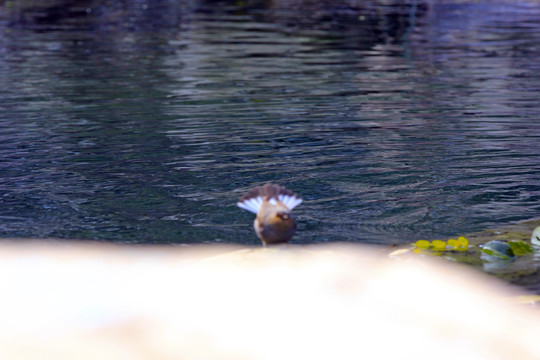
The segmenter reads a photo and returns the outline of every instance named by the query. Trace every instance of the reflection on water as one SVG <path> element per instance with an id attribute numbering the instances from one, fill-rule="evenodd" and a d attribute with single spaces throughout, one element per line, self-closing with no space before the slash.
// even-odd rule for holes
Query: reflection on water
<path id="1" fill-rule="evenodd" d="M 80 1 L 70 6 L 51 0 L 41 9 L 25 6 L 26 2 L 4 2 L 1 12 L 0 55 L 0 236 L 57 237 L 167 243 L 218 242 L 259 243 L 251 229 L 252 216 L 235 207 L 236 200 L 248 187 L 268 181 L 280 182 L 303 196 L 306 201 L 298 208 L 299 230 L 294 242 L 305 243 L 344 240 L 387 244 L 402 243 L 421 238 L 449 237 L 540 215 L 540 124 L 538 120 L 540 84 L 540 5 L 528 3 L 468 3 L 450 4 L 406 2 L 387 3 L 256 1 L 243 3 L 191 1 L 117 2 Z"/>

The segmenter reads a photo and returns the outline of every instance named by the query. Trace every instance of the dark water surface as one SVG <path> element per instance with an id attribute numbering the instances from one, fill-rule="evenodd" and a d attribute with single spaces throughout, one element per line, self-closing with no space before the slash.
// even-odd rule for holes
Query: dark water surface
<path id="1" fill-rule="evenodd" d="M 234 206 L 238 197 L 249 187 L 273 180 L 294 190 L 306 200 L 297 210 L 300 230 L 293 242 L 352 241 L 383 244 L 403 243 L 422 238 L 444 238 L 540 216 L 540 5 L 529 2 L 375 2 L 250 1 L 246 2 L 184 1 L 92 1 L 49 1 L 42 8 L 26 7 L 26 1 L 0 3 L 0 237 L 49 237 L 95 239 L 140 243 L 184 243 L 215 242 L 258 243 L 251 226 L 252 215 Z"/>

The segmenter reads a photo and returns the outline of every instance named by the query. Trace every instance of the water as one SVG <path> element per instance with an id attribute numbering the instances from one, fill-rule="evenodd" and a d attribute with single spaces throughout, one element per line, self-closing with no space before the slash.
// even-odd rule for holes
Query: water
<path id="1" fill-rule="evenodd" d="M 251 226 L 253 215 L 235 207 L 236 199 L 251 186 L 273 181 L 288 186 L 306 200 L 296 211 L 300 225 L 294 243 L 345 241 L 386 244 L 455 236 L 540 216 L 540 5 L 527 2 L 368 2 L 352 2 L 250 1 L 242 3 L 185 1 L 82 1 L 72 6 L 53 0 L 44 9 L 26 8 L 26 1 L 3 3 L 1 13 L 0 58 L 0 237 L 49 237 L 91 239 L 133 243 L 258 243 Z"/>

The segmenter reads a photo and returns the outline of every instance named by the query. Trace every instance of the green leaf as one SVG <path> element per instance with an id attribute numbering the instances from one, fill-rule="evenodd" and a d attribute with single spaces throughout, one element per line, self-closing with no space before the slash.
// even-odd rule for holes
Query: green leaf
<path id="1" fill-rule="evenodd" d="M 533 248 L 528 244 L 524 242 L 520 241 L 509 241 L 509 245 L 514 254 L 520 256 L 529 254 L 533 252 Z"/>

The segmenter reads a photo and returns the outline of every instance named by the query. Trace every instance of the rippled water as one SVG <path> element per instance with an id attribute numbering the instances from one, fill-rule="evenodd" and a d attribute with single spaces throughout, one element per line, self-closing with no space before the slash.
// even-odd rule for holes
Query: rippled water
<path id="1" fill-rule="evenodd" d="M 297 212 L 299 231 L 293 242 L 353 241 L 386 244 L 457 235 L 540 216 L 540 5 L 529 2 L 397 2 L 401 5 L 355 2 L 250 1 L 245 3 L 157 1 L 151 4 L 127 0 L 115 2 L 85 1 L 70 7 L 65 5 L 41 9 L 3 4 L 0 39 L 0 236 L 49 237 L 99 239 L 125 242 L 176 243 L 213 242 L 258 243 L 251 227 L 252 215 L 234 206 L 237 199 L 248 188 L 271 180 L 287 186 L 306 199 Z"/>

